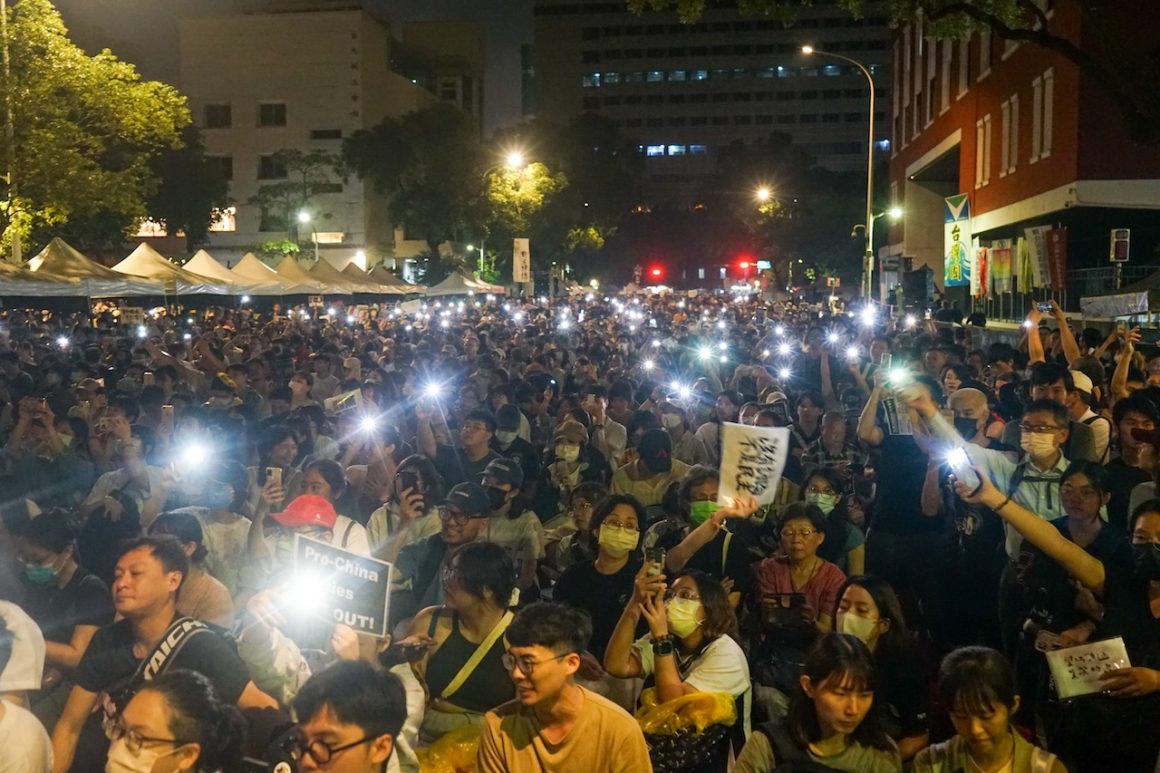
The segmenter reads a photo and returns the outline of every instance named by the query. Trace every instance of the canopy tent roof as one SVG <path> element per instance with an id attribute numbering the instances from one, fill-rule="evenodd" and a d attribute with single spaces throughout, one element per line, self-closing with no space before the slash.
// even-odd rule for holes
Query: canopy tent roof
<path id="1" fill-rule="evenodd" d="M 51 279 L 46 275 L 39 275 L 24 267 L 0 260 L 0 296 L 40 296 L 49 297 L 78 296 L 82 294 L 80 281 L 73 279 Z"/>
<path id="2" fill-rule="evenodd" d="M 204 293 L 220 295 L 232 294 L 236 291 L 232 286 L 188 271 L 171 262 L 146 243 L 142 241 L 128 256 L 113 267 L 115 271 L 132 276 L 144 277 L 163 281 L 175 294 Z"/>
<path id="3" fill-rule="evenodd" d="M 231 271 L 244 279 L 271 285 L 281 289 L 281 294 L 290 295 L 317 292 L 312 286 L 301 286 L 288 280 L 263 262 L 251 252 L 247 252 Z"/>
<path id="4" fill-rule="evenodd" d="M 64 287 L 73 282 L 68 292 L 57 293 L 60 295 L 99 297 L 113 297 L 155 295 L 164 295 L 165 289 L 163 282 L 141 277 L 132 278 L 99 264 L 80 253 L 58 237 L 54 237 L 44 249 L 29 261 L 28 267 L 31 272 L 39 275 L 37 279 L 60 283 Z"/>
<path id="5" fill-rule="evenodd" d="M 276 280 L 276 275 L 271 271 L 272 280 L 263 282 L 240 275 L 217 261 L 214 257 L 204 250 L 198 250 L 190 260 L 184 265 L 183 269 L 220 282 L 226 282 L 249 294 L 256 295 L 284 295 L 281 285 Z"/>
<path id="6" fill-rule="evenodd" d="M 324 259 L 320 259 L 306 272 L 312 277 L 330 288 L 328 292 L 334 293 L 351 294 L 358 292 L 372 292 L 371 285 L 359 283 L 336 268 Z"/>
<path id="7" fill-rule="evenodd" d="M 366 272 L 359 268 L 357 264 L 350 262 L 342 269 L 342 273 L 352 280 L 361 284 L 372 286 L 374 292 L 382 294 L 400 295 L 404 295 L 407 291 L 400 286 L 383 284 L 376 281 Z"/>
<path id="8" fill-rule="evenodd" d="M 308 288 L 307 292 L 323 294 L 331 293 L 336 294 L 349 294 L 348 292 L 328 290 L 325 285 L 302 268 L 293 256 L 287 255 L 279 264 L 275 270 L 284 280 L 301 288 Z"/>
<path id="9" fill-rule="evenodd" d="M 430 296 L 462 295 L 483 293 L 500 294 L 505 293 L 505 288 L 491 285 L 467 276 L 460 272 L 454 272 L 444 280 L 435 286 L 427 289 L 425 295 Z"/>
<path id="10" fill-rule="evenodd" d="M 406 293 L 420 293 L 425 291 L 426 287 L 422 285 L 416 285 L 405 282 L 391 272 L 382 264 L 378 264 L 367 273 L 370 278 L 376 282 L 383 285 L 402 288 Z"/>

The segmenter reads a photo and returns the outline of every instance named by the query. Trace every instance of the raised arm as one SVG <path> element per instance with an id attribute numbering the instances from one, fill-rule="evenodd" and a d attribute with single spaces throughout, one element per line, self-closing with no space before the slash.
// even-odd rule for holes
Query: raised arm
<path id="1" fill-rule="evenodd" d="M 1052 313 L 1058 323 L 1060 334 L 1060 341 L 1065 358 L 1070 368 L 1082 356 L 1082 352 L 1070 327 L 1067 323 L 1065 313 L 1054 299 L 1050 301 L 1052 308 Z"/>
<path id="2" fill-rule="evenodd" d="M 870 393 L 859 419 L 857 430 L 857 436 L 863 442 L 872 447 L 877 447 L 881 445 L 884 439 L 884 434 L 877 422 L 877 411 L 882 395 L 882 388 L 881 383 L 886 374 L 880 368 L 875 374 L 875 387 Z"/>

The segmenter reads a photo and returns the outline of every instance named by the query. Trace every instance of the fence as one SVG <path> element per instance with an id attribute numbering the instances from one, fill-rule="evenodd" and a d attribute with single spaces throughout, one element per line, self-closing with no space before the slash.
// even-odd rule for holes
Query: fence
<path id="1" fill-rule="evenodd" d="M 1080 298 L 1116 293 L 1114 265 L 1095 268 L 1069 270 L 1067 289 L 1061 291 L 1033 288 L 1028 293 L 1020 292 L 993 294 L 985 298 L 975 299 L 972 304 L 973 310 L 982 311 L 989 319 L 1017 321 L 1023 319 L 1034 303 L 1054 300 L 1067 312 L 1078 315 Z M 1120 286 L 1126 286 L 1146 278 L 1160 270 L 1160 265 L 1122 265 Z"/>

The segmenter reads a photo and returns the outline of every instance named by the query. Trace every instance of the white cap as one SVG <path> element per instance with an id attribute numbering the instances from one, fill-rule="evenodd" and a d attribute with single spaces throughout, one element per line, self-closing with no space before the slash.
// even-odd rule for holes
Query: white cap
<path id="1" fill-rule="evenodd" d="M 13 638 L 11 658 L 0 676 L 0 692 L 7 692 L 40 689 L 44 667 L 45 655 L 45 644 L 43 636 L 38 626 L 19 606 L 7 601 L 0 601 L 0 615 Z"/>
<path id="2" fill-rule="evenodd" d="M 1076 389 L 1090 395 L 1093 391 L 1093 384 L 1091 380 L 1087 375 L 1080 371 L 1072 370 L 1070 372 Z"/>

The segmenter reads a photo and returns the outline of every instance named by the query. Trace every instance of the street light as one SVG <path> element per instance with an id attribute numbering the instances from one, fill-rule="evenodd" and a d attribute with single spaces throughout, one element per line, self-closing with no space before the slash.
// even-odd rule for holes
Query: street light
<path id="1" fill-rule="evenodd" d="M 503 162 L 490 166 L 482 173 L 481 177 L 485 182 L 491 173 L 502 167 L 512 171 L 519 171 L 525 168 L 527 164 L 525 153 L 518 149 L 511 149 L 505 154 Z M 486 243 L 486 234 L 480 239 L 478 270 L 483 275 Z M 468 253 L 473 250 L 473 245 L 466 245 Z"/>
<path id="2" fill-rule="evenodd" d="M 300 210 L 297 215 L 298 224 L 311 224 L 311 233 L 314 246 L 314 258 L 316 262 L 319 260 L 319 249 L 316 230 L 312 224 L 312 216 L 307 210 Z"/>
<path id="3" fill-rule="evenodd" d="M 869 299 L 872 295 L 873 247 L 871 240 L 872 228 L 874 149 L 875 136 L 874 132 L 875 86 L 873 78 L 868 68 L 857 60 L 838 54 L 816 48 L 810 45 L 802 45 L 801 54 L 808 56 L 815 55 L 826 56 L 847 62 L 857 67 L 867 80 L 869 87 L 869 113 L 867 154 L 866 222 L 871 225 L 866 230 L 865 264 L 863 268 L 863 297 Z"/>
<path id="4" fill-rule="evenodd" d="M 897 221 L 903 214 L 903 210 L 898 207 L 893 207 L 885 211 L 874 215 L 869 218 L 869 226 L 862 224 L 855 225 L 851 232 L 851 236 L 856 236 L 858 228 L 864 228 L 866 233 L 868 261 L 867 270 L 869 272 L 873 264 L 873 242 L 874 222 L 880 218 L 887 217 L 892 221 Z M 872 297 L 867 294 L 867 298 Z"/>
<path id="5" fill-rule="evenodd" d="M 759 186 L 755 192 L 755 198 L 760 203 L 767 203 L 771 198 L 772 194 L 771 189 L 767 186 Z"/>

